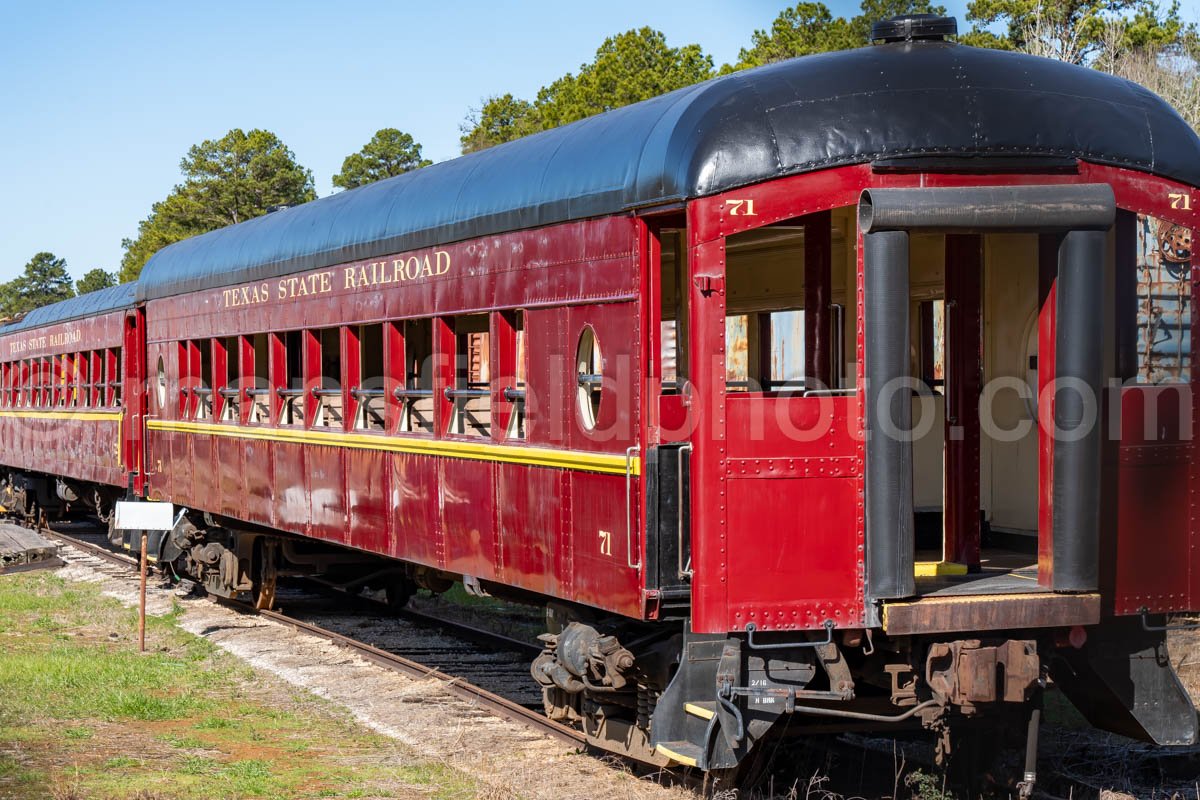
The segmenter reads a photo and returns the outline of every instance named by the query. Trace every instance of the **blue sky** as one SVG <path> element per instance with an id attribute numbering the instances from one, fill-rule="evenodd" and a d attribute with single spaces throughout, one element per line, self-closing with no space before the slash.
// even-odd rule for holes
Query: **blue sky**
<path id="1" fill-rule="evenodd" d="M 663 31 L 672 45 L 697 42 L 720 63 L 734 59 L 755 28 L 766 28 L 786 3 L 781 0 L 614 0 L 585 4 L 532 0 L 525 2 L 278 2 L 40 2 L 0 0 L 7 31 L 0 59 L 0 177 L 0 281 L 16 276 L 34 253 L 46 249 L 66 258 L 75 277 L 96 266 L 115 271 L 122 253 L 120 242 L 179 179 L 178 163 L 189 146 L 234 128 L 266 128 L 276 132 L 314 174 L 319 195 L 332 193 L 330 179 L 346 155 L 359 149 L 379 127 L 396 127 L 412 133 L 436 162 L 457 156 L 460 122 L 486 96 L 507 91 L 529 98 L 542 85 L 589 59 L 606 35 L 646 24 Z M 836 14 L 856 14 L 858 3 L 835 0 L 828 3 Z M 962 20 L 965 2 L 948 2 L 946 6 Z M 1188 0 L 1186 15 L 1195 20 L 1200 0 Z"/>

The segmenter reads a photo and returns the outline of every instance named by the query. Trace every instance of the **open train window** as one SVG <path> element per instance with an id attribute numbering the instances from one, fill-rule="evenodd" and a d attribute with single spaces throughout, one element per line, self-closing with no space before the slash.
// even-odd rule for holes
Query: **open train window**
<path id="1" fill-rule="evenodd" d="M 512 439 L 524 439 L 526 435 L 526 398 L 527 394 L 526 341 L 524 326 L 524 315 L 522 311 L 501 314 L 501 324 L 511 328 L 512 346 L 511 350 L 501 349 L 501 358 L 511 359 L 511 363 L 500 363 L 501 374 L 511 375 L 511 384 L 504 389 L 504 399 L 512 405 L 504 437 Z"/>
<path id="2" fill-rule="evenodd" d="M 59 407 L 67 405 L 69 394 L 69 382 L 70 374 L 69 357 L 65 354 L 53 357 L 52 361 L 54 371 L 53 375 L 54 385 L 54 405 Z"/>
<path id="3" fill-rule="evenodd" d="M 39 407 L 51 407 L 53 400 L 52 394 L 53 390 L 52 365 L 52 359 L 48 358 L 42 358 L 39 364 Z"/>
<path id="4" fill-rule="evenodd" d="M 328 328 L 317 332 L 316 337 L 319 344 L 321 369 L 319 386 L 313 391 L 317 405 L 314 426 L 324 428 L 342 428 L 344 424 L 344 404 L 342 390 L 342 367 L 341 334 L 340 328 Z"/>
<path id="5" fill-rule="evenodd" d="M 490 362 L 490 342 L 489 319 L 488 315 L 474 315 L 455 318 L 452 323 L 455 337 L 455 372 L 454 385 L 446 394 L 452 403 L 449 433 L 467 436 L 486 437 L 490 436 L 491 418 Z"/>
<path id="6" fill-rule="evenodd" d="M 216 367 L 221 373 L 221 383 L 218 389 L 221 401 L 221 420 L 228 422 L 239 422 L 241 405 L 240 346 L 240 337 L 233 336 L 219 340 L 223 358 L 223 367 Z"/>
<path id="7" fill-rule="evenodd" d="M 207 382 L 212 374 L 212 339 L 202 339 L 194 344 L 198 350 L 199 366 L 199 373 L 193 380 L 193 389 L 196 399 L 194 410 L 194 418 L 198 420 L 210 420 L 213 416 L 213 388 Z"/>
<path id="8" fill-rule="evenodd" d="M 805 341 L 803 312 L 805 291 L 804 278 L 804 229 L 802 225 L 773 225 L 730 236 L 727 241 L 727 306 L 726 329 L 727 381 L 730 392 L 802 392 L 804 388 Z"/>
<path id="9" fill-rule="evenodd" d="M 91 395 L 90 390 L 90 353 L 84 352 L 75 355 L 75 393 L 74 404 L 78 407 L 89 407 Z"/>
<path id="10" fill-rule="evenodd" d="M 358 326 L 358 349 L 359 385 L 352 390 L 356 403 L 355 429 L 370 430 L 381 431 L 386 429 L 386 408 L 384 366 L 384 348 L 383 325 L 379 324 Z"/>
<path id="11" fill-rule="evenodd" d="M 110 405 L 114 407 L 120 407 L 123 403 L 123 352 L 121 347 L 111 349 L 112 355 L 112 377 L 110 383 Z"/>
<path id="12" fill-rule="evenodd" d="M 91 397 L 89 404 L 93 407 L 103 406 L 104 395 L 103 386 L 103 351 L 91 351 L 89 355 L 90 363 L 90 377 L 89 392 Z"/>
<path id="13" fill-rule="evenodd" d="M 397 391 L 401 404 L 400 430 L 404 432 L 434 433 L 433 371 L 432 348 L 432 319 L 404 321 L 403 328 L 405 358 L 403 387 Z"/>
<path id="14" fill-rule="evenodd" d="M 282 344 L 284 351 L 284 371 L 280 378 L 277 390 L 280 396 L 280 411 L 279 424 L 283 426 L 303 426 L 305 422 L 305 402 L 304 339 L 305 333 L 301 331 L 289 331 L 282 335 Z"/>
<path id="15" fill-rule="evenodd" d="M 678 394 L 688 373 L 687 364 L 688 301 L 686 292 L 680 290 L 687 285 L 686 277 L 687 269 L 685 230 L 680 228 L 664 228 L 659 231 L 660 261 L 659 273 L 661 304 L 661 313 L 659 331 L 659 367 L 663 394 Z"/>
<path id="16" fill-rule="evenodd" d="M 267 424 L 271 422 L 270 399 L 270 336 L 264 332 L 250 337 L 250 343 L 252 348 L 253 372 L 247 375 L 251 385 L 246 390 L 249 405 L 249 422 L 256 424 Z"/>

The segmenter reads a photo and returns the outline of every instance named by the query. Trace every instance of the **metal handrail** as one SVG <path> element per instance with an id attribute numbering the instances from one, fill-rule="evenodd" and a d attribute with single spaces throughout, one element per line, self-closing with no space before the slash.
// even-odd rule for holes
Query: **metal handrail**
<path id="1" fill-rule="evenodd" d="M 386 391 L 383 389 L 374 389 L 352 388 L 349 393 L 356 399 L 369 398 L 367 399 L 382 397 L 386 396 Z"/>
<path id="2" fill-rule="evenodd" d="M 580 374 L 576 377 L 580 386 L 595 386 L 603 383 L 603 375 L 597 374 Z"/>
<path id="3" fill-rule="evenodd" d="M 217 391 L 218 395 L 224 398 L 231 399 L 240 397 L 241 391 L 235 388 L 223 387 Z"/>
<path id="4" fill-rule="evenodd" d="M 1196 630 L 1200 629 L 1200 624 L 1195 623 L 1178 625 L 1149 625 L 1149 612 L 1148 608 L 1143 606 L 1139 610 L 1142 628 L 1148 632 L 1164 632 L 1187 631 Z"/>
<path id="5" fill-rule="evenodd" d="M 448 387 L 442 392 L 447 400 L 461 399 L 482 398 L 490 396 L 490 391 L 483 389 L 473 389 L 467 388 L 459 389 Z"/>
<path id="6" fill-rule="evenodd" d="M 276 394 L 281 397 L 301 397 L 306 394 L 306 390 L 302 389 L 298 389 L 276 388 Z"/>
<path id="7" fill-rule="evenodd" d="M 409 399 L 431 397 L 433 396 L 433 389 L 428 389 L 398 387 L 392 392 L 397 399 Z"/>
<path id="8" fill-rule="evenodd" d="M 626 505 L 625 512 L 627 566 L 633 569 L 641 569 L 642 561 L 640 553 L 636 565 L 633 561 L 632 528 L 631 520 L 632 510 L 632 462 L 639 450 L 639 446 L 635 444 L 625 450 L 625 501 Z"/>
<path id="9" fill-rule="evenodd" d="M 343 394 L 341 389 L 335 389 L 313 388 L 311 391 L 312 395 L 316 397 L 339 397 Z"/>
<path id="10" fill-rule="evenodd" d="M 683 505 L 684 491 L 684 476 L 683 472 L 684 452 L 692 453 L 693 445 L 688 442 L 680 446 L 677 458 L 677 474 L 679 505 L 677 517 L 677 575 L 680 580 L 690 580 L 693 576 L 692 561 L 690 555 L 685 566 L 683 559 L 684 549 L 684 514 L 685 510 Z"/>
<path id="11" fill-rule="evenodd" d="M 511 403 L 523 403 L 526 399 L 526 390 L 514 387 L 506 387 L 503 391 L 503 396 L 505 400 Z"/>
<path id="12" fill-rule="evenodd" d="M 749 649 L 756 650 L 788 649 L 797 648 L 812 648 L 833 644 L 833 635 L 835 624 L 832 619 L 826 619 L 823 624 L 826 634 L 826 639 L 822 641 L 796 643 L 792 642 L 776 644 L 763 644 L 754 642 L 754 635 L 757 630 L 757 625 L 753 622 L 746 623 L 745 628 L 747 636 L 747 645 Z"/>

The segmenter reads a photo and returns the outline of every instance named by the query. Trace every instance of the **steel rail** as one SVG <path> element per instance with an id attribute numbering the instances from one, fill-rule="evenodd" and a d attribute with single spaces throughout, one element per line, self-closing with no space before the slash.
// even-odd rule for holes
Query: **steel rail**
<path id="1" fill-rule="evenodd" d="M 280 612 L 255 609 L 252 605 L 240 601 L 213 599 L 221 604 L 244 613 L 255 614 L 292 629 L 324 640 L 355 653 L 377 666 L 415 678 L 437 680 L 445 689 L 459 698 L 491 710 L 503 718 L 523 724 L 557 740 L 576 746 L 586 745 L 586 737 L 582 732 L 553 721 L 539 713 L 457 677 L 420 663 L 304 621 L 292 618 Z M 138 567 L 138 560 L 96 544 L 78 539 L 60 531 L 43 531 L 42 535 L 122 566 Z M 433 624 L 443 625 L 444 621 L 434 617 L 427 617 Z M 445 627 L 470 627 L 452 623 Z M 488 633 L 471 628 L 477 635 Z M 409 612 L 422 617 L 418 612 Z"/>
<path id="2" fill-rule="evenodd" d="M 348 649 L 376 665 L 416 678 L 437 680 L 448 690 L 460 698 L 489 709 L 508 719 L 520 722 L 545 734 L 570 744 L 583 745 L 586 740 L 583 733 L 553 721 L 541 714 L 461 679 L 401 656 L 358 641 L 346 636 L 288 616 L 277 611 L 255 610 L 242 602 L 228 601 L 227 605 L 243 608 L 278 623 Z"/>
<path id="3" fill-rule="evenodd" d="M 544 649 L 539 645 L 457 621 L 410 609 L 406 607 L 392 608 L 381 602 L 353 593 L 339 585 L 316 578 L 304 576 L 290 576 L 286 579 L 289 584 L 298 583 L 309 586 L 316 592 L 348 601 L 367 613 L 373 613 L 379 616 L 389 616 L 410 621 L 423 626 L 437 628 L 468 641 L 528 655 L 535 658 Z"/>

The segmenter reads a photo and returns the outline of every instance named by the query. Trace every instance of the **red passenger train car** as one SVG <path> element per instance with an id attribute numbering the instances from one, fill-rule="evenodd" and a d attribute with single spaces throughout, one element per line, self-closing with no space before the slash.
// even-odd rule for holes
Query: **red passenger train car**
<path id="1" fill-rule="evenodd" d="M 353 587 L 375 586 L 401 603 L 415 587 L 468 589 L 547 606 L 551 637 L 532 669 L 552 717 L 579 723 L 595 744 L 651 762 L 733 770 L 775 733 L 921 725 L 938 733 L 940 754 L 999 719 L 1035 737 L 1042 693 L 1051 678 L 1097 726 L 1167 745 L 1196 742 L 1197 715 L 1164 653 L 1163 616 L 1200 608 L 1200 525 L 1192 499 L 1200 485 L 1191 343 L 1200 140 L 1165 103 L 1139 86 L 1085 68 L 947 42 L 953 20 L 916 17 L 880 24 L 873 47 L 798 59 L 725 77 L 548 132 L 181 242 L 151 258 L 138 283 L 135 307 L 97 317 L 69 347 L 16 355 L 9 343 L 31 335 L 0 330 L 6 363 L 1 454 L 11 485 L 36 479 L 115 487 L 132 475 L 138 495 L 187 510 L 157 554 L 223 596 L 248 591 L 268 605 L 280 570 L 320 572 Z M 31 430 L 42 422 L 13 399 L 49 398 L 43 413 L 94 417 L 96 356 L 115 342 L 137 347 L 145 388 L 123 393 L 127 445 L 115 472 L 78 472 L 81 455 Z M 49 378 L 26 381 L 25 360 L 47 355 Z M 61 400 L 88 395 L 93 405 L 62 412 Z"/>
<path id="2" fill-rule="evenodd" d="M 127 285 L 104 290 L 32 311 L 20 321 L 0 328 L 0 443 L 5 467 L 11 468 L 0 490 L 0 505 L 7 511 L 24 514 L 36 508 L 52 512 L 71 504 L 93 510 L 107 521 L 114 503 L 129 487 L 141 491 L 141 450 L 144 337 L 140 314 L 135 308 L 135 286 Z"/>

